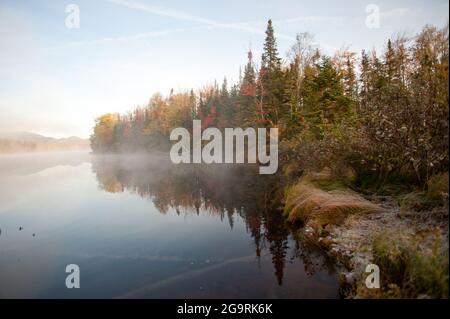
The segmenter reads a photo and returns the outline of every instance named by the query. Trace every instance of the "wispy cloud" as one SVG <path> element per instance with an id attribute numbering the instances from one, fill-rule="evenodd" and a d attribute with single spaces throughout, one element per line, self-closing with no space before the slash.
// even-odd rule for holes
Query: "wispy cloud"
<path id="1" fill-rule="evenodd" d="M 239 30 L 254 34 L 265 35 L 265 30 L 263 29 L 265 22 L 250 23 L 248 22 L 224 23 L 205 18 L 195 16 L 186 13 L 140 3 L 132 1 L 122 0 L 105 0 L 105 1 L 125 7 L 172 19 L 193 22 L 201 25 L 191 27 L 168 29 L 114 37 L 107 37 L 85 41 L 78 41 L 70 42 L 66 44 L 49 48 L 49 50 L 55 50 L 63 48 L 90 45 L 98 45 L 116 42 L 124 42 L 144 39 L 164 36 L 169 34 L 186 32 L 200 30 L 205 30 L 218 28 Z M 278 33 L 274 34 L 279 38 L 291 41 L 295 41 L 295 37 Z"/>
<path id="2" fill-rule="evenodd" d="M 62 46 L 57 46 L 49 48 L 51 50 L 68 47 L 73 47 L 89 45 L 98 45 L 105 44 L 113 42 L 125 42 L 163 36 L 174 33 L 180 33 L 190 31 L 211 29 L 211 26 L 194 26 L 196 27 L 184 28 L 178 28 L 155 31 L 140 33 L 131 35 L 112 37 L 107 37 L 86 41 L 76 41 L 70 42 Z"/>
<path id="3" fill-rule="evenodd" d="M 347 17 L 341 16 L 321 16 L 314 15 L 310 16 L 302 16 L 291 18 L 279 20 L 274 20 L 274 23 L 279 24 L 286 24 L 297 23 L 301 22 L 306 23 L 310 22 L 313 23 L 341 23 L 345 21 Z"/>
<path id="4" fill-rule="evenodd" d="M 205 25 L 212 27 L 238 30 L 256 34 L 264 35 L 265 33 L 264 29 L 253 27 L 245 23 L 227 23 L 221 22 L 206 18 L 196 16 L 186 13 L 182 12 L 154 6 L 140 3 L 134 1 L 122 0 L 105 0 L 111 3 L 132 9 L 138 10 L 160 16 L 178 20 L 193 22 Z M 283 34 L 276 33 L 277 37 L 285 40 L 295 41 L 295 37 Z"/>
<path id="5" fill-rule="evenodd" d="M 320 15 L 302 16 L 284 19 L 278 20 L 274 20 L 274 23 L 279 24 L 290 24 L 302 22 L 307 23 L 328 23 L 341 24 L 347 22 L 351 20 L 358 20 L 366 18 L 366 14 L 362 14 L 359 16 L 347 16 L 343 15 L 339 16 L 328 16 Z M 411 13 L 411 8 L 396 8 L 389 10 L 380 12 L 381 18 L 394 18 L 406 15 L 406 14 Z"/>
<path id="6" fill-rule="evenodd" d="M 380 15 L 385 18 L 390 18 L 402 16 L 411 12 L 411 9 L 407 8 L 397 8 L 390 10 L 381 12 Z"/>

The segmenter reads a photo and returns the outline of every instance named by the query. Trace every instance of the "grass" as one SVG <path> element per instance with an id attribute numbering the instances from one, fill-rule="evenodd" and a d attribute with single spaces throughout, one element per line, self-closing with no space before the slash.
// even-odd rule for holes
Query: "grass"
<path id="1" fill-rule="evenodd" d="M 365 273 L 361 274 L 361 279 L 354 285 L 349 286 L 348 296 L 354 296 L 364 298 L 448 298 L 449 282 L 449 257 L 448 246 L 442 237 L 447 238 L 439 223 L 416 229 L 412 225 L 405 223 L 397 223 L 393 220 L 392 224 L 379 225 L 372 230 L 370 238 L 375 238 L 363 248 L 372 258 L 371 262 L 378 265 L 380 269 L 381 289 L 368 289 L 365 285 Z M 305 174 L 297 183 L 286 190 L 285 215 L 289 222 L 311 226 L 316 234 L 327 233 L 326 225 L 341 225 L 346 221 L 352 220 L 359 221 L 359 216 L 384 210 L 346 187 L 347 183 L 334 179 L 326 172 Z M 437 207 L 448 208 L 448 173 L 432 176 L 427 184 L 426 190 L 403 189 L 391 184 L 395 191 L 390 194 L 399 200 L 402 209 L 414 211 L 433 209 Z"/>
<path id="2" fill-rule="evenodd" d="M 357 194 L 345 188 L 342 183 L 335 181 L 330 181 L 326 179 L 326 174 L 311 174 L 301 179 L 296 185 L 288 189 L 286 197 L 285 214 L 289 222 L 294 223 L 311 224 L 320 228 L 330 224 L 341 224 L 349 215 L 364 214 L 381 211 L 381 208 L 365 199 Z"/>
<path id="3" fill-rule="evenodd" d="M 437 203 L 448 203 L 449 193 L 449 176 L 448 172 L 446 172 L 441 174 L 435 175 L 430 178 L 427 183 L 427 187 L 426 196 L 429 201 L 433 201 Z"/>
<path id="4" fill-rule="evenodd" d="M 439 235 L 435 234 L 431 234 L 432 245 L 425 247 L 420 244 L 424 239 L 417 236 L 413 236 L 406 231 L 400 231 L 396 231 L 384 232 L 376 237 L 372 244 L 373 258 L 373 262 L 380 267 L 381 289 L 368 289 L 361 285 L 358 289 L 358 296 L 366 298 L 448 298 L 449 280 L 448 248 L 445 248 Z"/>
<path id="5" fill-rule="evenodd" d="M 400 206 L 402 210 L 409 210 L 422 211 L 431 209 L 437 207 L 448 206 L 449 182 L 449 176 L 447 172 L 441 174 L 432 176 L 427 183 L 427 189 L 424 191 L 415 191 L 404 194 L 398 196 Z"/>

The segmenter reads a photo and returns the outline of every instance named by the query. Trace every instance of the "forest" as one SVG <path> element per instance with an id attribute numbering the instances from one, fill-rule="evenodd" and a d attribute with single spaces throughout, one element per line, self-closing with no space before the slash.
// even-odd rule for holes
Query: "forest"
<path id="1" fill-rule="evenodd" d="M 285 58 L 278 51 L 272 20 L 268 20 L 262 57 L 256 61 L 251 51 L 237 83 L 217 82 L 201 89 L 178 92 L 171 91 L 167 96 L 157 93 L 152 96 L 147 106 L 137 108 L 126 114 L 105 114 L 97 117 L 91 140 L 93 153 L 126 153 L 168 151 L 171 145 L 169 138 L 172 128 L 183 127 L 191 131 L 193 120 L 201 119 L 202 128 L 215 127 L 221 129 L 229 127 L 279 128 L 279 159 L 278 174 L 284 183 L 275 191 L 280 197 L 285 209 L 284 213 L 288 222 L 308 226 L 324 247 L 336 247 L 337 242 L 329 243 L 335 229 L 329 225 L 347 225 L 348 216 L 362 213 L 386 211 L 417 212 L 405 219 L 415 220 L 415 225 L 424 219 L 437 221 L 425 231 L 436 241 L 443 236 L 447 244 L 430 252 L 415 243 L 423 240 L 415 226 L 411 226 L 412 234 L 399 239 L 395 237 L 406 227 L 403 221 L 384 232 L 377 232 L 370 250 L 370 258 L 388 270 L 390 275 L 381 292 L 382 297 L 416 297 L 422 295 L 448 298 L 448 221 L 449 101 L 448 71 L 449 53 L 448 25 L 443 28 L 425 26 L 417 35 L 392 37 L 385 44 L 383 51 L 367 50 L 357 53 L 343 48 L 331 56 L 324 55 L 315 44 L 311 34 L 299 33 Z M 359 287 L 351 287 L 347 294 L 374 297 L 373 293 Z M 447 222 L 442 225 L 442 214 L 446 215 Z M 393 208 L 385 203 L 394 202 L 397 208 Z M 390 246 L 384 244 L 393 241 L 398 244 Z M 438 217 L 433 213 L 437 208 L 440 212 Z M 349 268 L 358 268 L 350 262 Z"/>
<path id="2" fill-rule="evenodd" d="M 280 144 L 280 157 L 286 169 L 318 169 L 332 165 L 336 173 L 343 167 L 349 166 L 362 178 L 372 178 L 374 183 L 380 184 L 391 178 L 401 176 L 418 185 L 424 186 L 431 176 L 448 170 L 448 28 L 425 27 L 421 33 L 412 38 L 398 37 L 387 41 L 385 51 L 381 54 L 371 51 L 363 51 L 359 59 L 354 52 L 341 51 L 328 58 L 312 45 L 312 37 L 307 34 L 299 34 L 287 60 L 282 60 L 278 52 L 272 24 L 269 19 L 260 69 L 256 70 L 251 51 L 239 82 L 229 86 L 225 78 L 220 86 L 216 83 L 201 90 L 177 93 L 171 92 L 166 98 L 158 92 L 152 96 L 147 106 L 138 108 L 127 114 L 104 114 L 97 119 L 91 139 L 93 152 L 133 152 L 143 150 L 167 149 L 171 130 L 177 127 L 192 128 L 192 121 L 200 118 L 202 122 L 202 129 L 209 127 L 278 127 Z"/>

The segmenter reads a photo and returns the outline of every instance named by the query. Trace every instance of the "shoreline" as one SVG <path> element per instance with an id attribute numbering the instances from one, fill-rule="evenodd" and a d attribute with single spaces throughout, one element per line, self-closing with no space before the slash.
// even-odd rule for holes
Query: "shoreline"
<path id="1" fill-rule="evenodd" d="M 406 286 L 402 287 L 392 282 L 388 282 L 390 277 L 395 276 L 380 265 L 380 280 L 382 284 L 381 289 L 366 289 L 364 282 L 369 273 L 365 273 L 365 269 L 368 264 L 380 262 L 378 247 L 374 253 L 374 243 L 380 242 L 389 247 L 395 248 L 396 244 L 413 243 L 408 249 L 414 250 L 414 254 L 433 259 L 435 246 L 439 242 L 438 254 L 448 252 L 449 229 L 448 224 L 448 208 L 441 207 L 426 211 L 403 210 L 392 196 L 373 196 L 368 200 L 376 205 L 380 206 L 383 210 L 360 215 L 356 214 L 346 217 L 343 222 L 335 224 L 329 224 L 322 228 L 312 223 L 307 223 L 298 229 L 298 235 L 305 240 L 321 249 L 336 263 L 338 276 L 340 284 L 340 295 L 344 298 L 437 298 L 421 291 L 414 292 L 413 288 Z M 448 298 L 448 290 L 443 292 L 443 298 Z M 448 261 L 447 263 L 447 286 L 448 284 Z M 407 268 L 401 271 L 408 272 Z"/>

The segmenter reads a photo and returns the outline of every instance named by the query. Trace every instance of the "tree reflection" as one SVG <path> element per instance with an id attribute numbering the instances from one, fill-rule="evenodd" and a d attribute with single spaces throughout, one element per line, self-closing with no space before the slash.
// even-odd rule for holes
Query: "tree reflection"
<path id="1" fill-rule="evenodd" d="M 184 214 L 208 214 L 216 216 L 225 221 L 233 228 L 235 219 L 240 217 L 245 223 L 247 231 L 253 238 L 256 256 L 260 258 L 263 250 L 268 251 L 271 256 L 278 284 L 282 285 L 289 239 L 294 237 L 295 243 L 295 254 L 290 258 L 301 258 L 305 267 L 306 273 L 311 274 L 328 266 L 325 259 L 312 248 L 298 241 L 286 223 L 279 209 L 282 195 L 276 191 L 284 188 L 278 184 L 282 182 L 279 177 L 272 175 L 258 175 L 258 166 L 249 164 L 217 165 L 183 164 L 175 165 L 167 161 L 167 156 L 127 156 L 112 155 L 93 157 L 92 167 L 101 189 L 111 193 L 117 193 L 127 191 L 137 194 L 142 197 L 151 199 L 158 210 L 164 214 L 172 211 L 179 215 Z"/>

